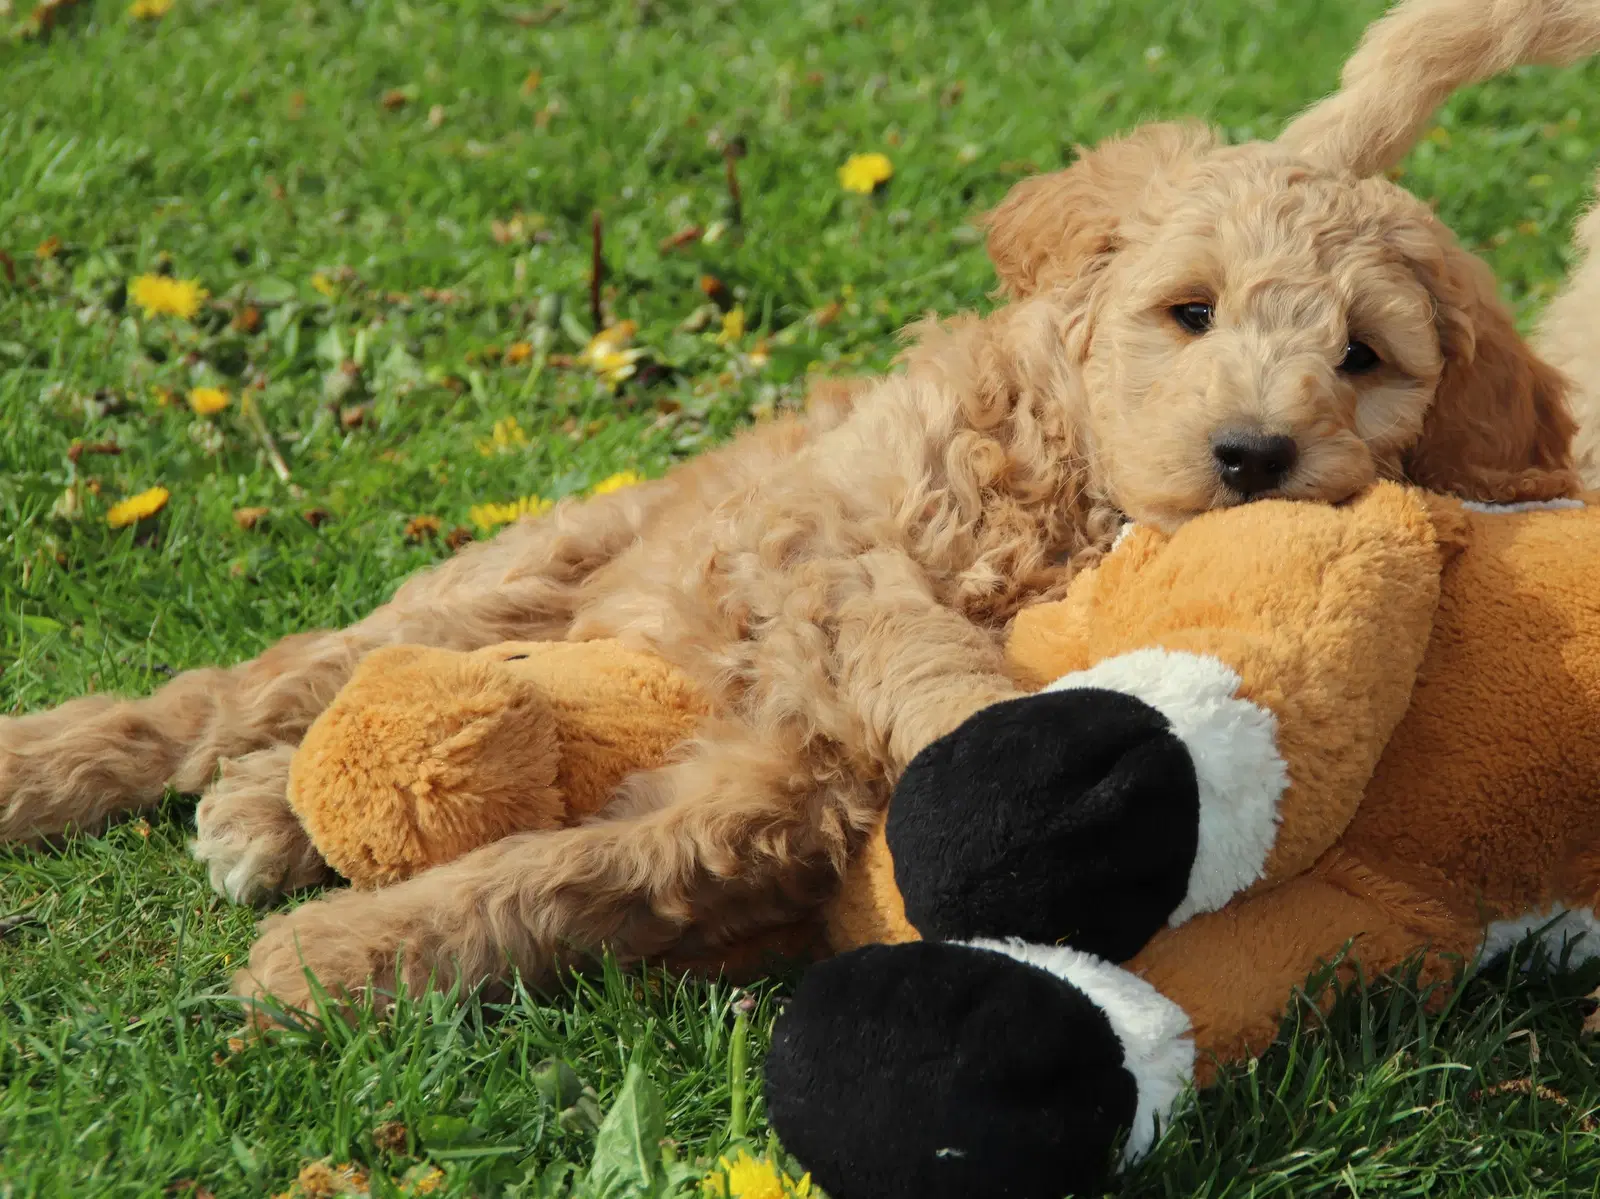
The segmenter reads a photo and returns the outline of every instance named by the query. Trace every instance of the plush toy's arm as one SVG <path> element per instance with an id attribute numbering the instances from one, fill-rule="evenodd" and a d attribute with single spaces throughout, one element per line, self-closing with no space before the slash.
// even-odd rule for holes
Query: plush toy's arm
<path id="1" fill-rule="evenodd" d="M 768 1061 L 768 1110 L 782 1140 L 835 1199 L 956 1199 L 984 1193 L 1046 1199 L 1087 1188 L 1105 1174 L 1113 1141 L 1132 1128 L 1131 1149 L 1146 1147 L 1192 1072 L 1193 1049 L 1184 1012 L 1152 987 L 1085 949 L 1124 958 L 1137 951 L 1184 900 L 1198 844 L 1197 788 L 1190 754 L 1159 711 L 1116 691 L 1073 688 L 991 706 L 917 756 L 895 792 L 887 835 L 908 927 L 931 940 L 858 949 L 812 968 L 783 1012 Z"/>

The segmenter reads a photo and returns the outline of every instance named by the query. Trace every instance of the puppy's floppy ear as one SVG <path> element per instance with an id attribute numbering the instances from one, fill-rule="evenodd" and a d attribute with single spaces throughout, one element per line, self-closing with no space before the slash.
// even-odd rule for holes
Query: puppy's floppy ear
<path id="1" fill-rule="evenodd" d="M 1460 247 L 1445 227 L 1431 221 L 1433 246 L 1407 256 L 1433 295 L 1444 367 L 1420 437 L 1406 458 L 1406 477 L 1419 485 L 1470 499 L 1496 503 L 1546 500 L 1575 494 L 1578 489 L 1570 448 L 1577 427 L 1566 402 L 1567 381 L 1557 370 L 1538 358 L 1517 333 L 1510 313 L 1498 296 L 1496 280 L 1486 264 Z"/>
<path id="2" fill-rule="evenodd" d="M 1000 205 L 985 216 L 988 252 L 999 276 L 1002 294 L 1022 299 L 1051 284 L 1067 281 L 1100 263 L 1119 247 L 1118 227 L 1148 187 L 1180 164 L 1217 144 L 1214 133 L 1197 124 L 1166 123 L 1146 125 L 1121 138 L 1112 139 L 1084 153 L 1069 169 L 1029 178 L 1014 186 Z"/>

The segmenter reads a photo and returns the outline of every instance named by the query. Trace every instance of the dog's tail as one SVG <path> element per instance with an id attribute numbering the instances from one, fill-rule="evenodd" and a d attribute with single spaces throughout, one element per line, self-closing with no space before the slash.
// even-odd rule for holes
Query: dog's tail
<path id="1" fill-rule="evenodd" d="M 1408 153 L 1439 106 L 1456 90 L 1522 65 L 1566 65 L 1600 52 L 1600 0 L 1403 0 L 1370 26 L 1342 71 L 1340 90 L 1311 107 L 1287 127 L 1277 141 L 1301 158 L 1365 177 L 1391 169 Z"/>

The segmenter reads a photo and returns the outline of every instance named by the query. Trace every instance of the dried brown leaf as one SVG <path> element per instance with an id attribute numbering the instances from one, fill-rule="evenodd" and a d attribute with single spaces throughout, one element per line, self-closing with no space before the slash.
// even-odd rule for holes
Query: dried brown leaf
<path id="1" fill-rule="evenodd" d="M 70 445 L 67 455 L 69 461 L 75 464 L 85 455 L 97 455 L 116 456 L 122 453 L 120 445 L 113 441 L 86 443 L 74 440 Z"/>
<path id="2" fill-rule="evenodd" d="M 441 528 L 441 520 L 437 516 L 429 515 L 420 515 L 410 519 L 406 524 L 404 534 L 407 540 L 413 542 L 418 542 L 438 534 Z"/>
<path id="3" fill-rule="evenodd" d="M 700 225 L 693 224 L 683 228 L 663 239 L 660 243 L 659 248 L 661 252 L 667 253 L 699 240 L 703 236 L 704 230 Z"/>

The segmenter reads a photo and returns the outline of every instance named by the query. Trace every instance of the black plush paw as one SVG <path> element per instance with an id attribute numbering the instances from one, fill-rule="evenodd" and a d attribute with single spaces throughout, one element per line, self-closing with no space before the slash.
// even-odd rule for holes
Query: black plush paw
<path id="1" fill-rule="evenodd" d="M 1052 974 L 987 949 L 924 942 L 862 949 L 819 964 L 807 973 L 778 1022 L 766 1070 L 766 1094 L 772 1124 L 782 1141 L 832 1199 L 1053 1199 L 1094 1188 L 1108 1173 L 1114 1141 L 1136 1116 L 1137 1088 L 1109 1019 L 1083 992 Z"/>
<path id="2" fill-rule="evenodd" d="M 1016 936 L 1034 942 L 1065 944 L 1118 963 L 1134 956 L 1184 899 L 1196 851 L 1199 825 L 1199 793 L 1191 755 L 1163 715 L 1137 698 L 1114 690 L 1084 689 L 1044 693 L 986 708 L 917 755 L 900 781 L 890 804 L 886 833 L 908 919 L 926 939 Z"/>

